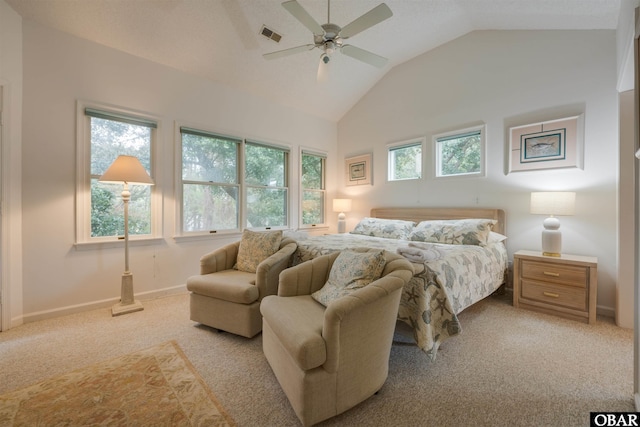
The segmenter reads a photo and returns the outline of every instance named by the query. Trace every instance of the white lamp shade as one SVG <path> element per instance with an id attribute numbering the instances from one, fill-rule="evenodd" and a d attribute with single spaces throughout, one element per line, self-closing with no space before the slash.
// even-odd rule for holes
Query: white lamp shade
<path id="1" fill-rule="evenodd" d="M 115 183 L 122 183 L 148 185 L 154 185 L 153 181 L 140 162 L 135 156 L 120 155 L 111 165 L 99 179 L 100 182 Z"/>
<path id="2" fill-rule="evenodd" d="M 575 192 L 531 192 L 530 214 L 540 214 L 558 216 L 565 216 L 574 215 L 575 211 Z"/>
<path id="3" fill-rule="evenodd" d="M 352 208 L 352 200 L 350 199 L 333 199 L 333 211 L 336 212 L 350 212 Z"/>

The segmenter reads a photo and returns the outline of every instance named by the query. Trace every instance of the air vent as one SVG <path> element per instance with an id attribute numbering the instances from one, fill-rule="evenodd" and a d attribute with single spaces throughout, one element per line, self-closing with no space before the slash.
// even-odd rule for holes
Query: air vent
<path id="1" fill-rule="evenodd" d="M 279 43 L 282 37 L 282 36 L 274 31 L 263 25 L 261 29 L 260 34 L 267 38 L 276 42 Z"/>

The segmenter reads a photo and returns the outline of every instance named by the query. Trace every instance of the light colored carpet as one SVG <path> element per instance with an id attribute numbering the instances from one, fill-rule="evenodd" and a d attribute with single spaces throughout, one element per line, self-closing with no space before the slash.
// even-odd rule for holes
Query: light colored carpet
<path id="1" fill-rule="evenodd" d="M 0 396 L 0 426 L 168 426 L 236 426 L 198 375 L 178 345 L 173 340 L 153 347 L 73 371 Z"/>
<path id="2" fill-rule="evenodd" d="M 422 425 L 443 426 L 588 426 L 590 411 L 633 411 L 633 332 L 615 326 L 612 319 L 599 317 L 595 325 L 587 325 L 551 316 L 513 308 L 507 296 L 490 297 L 465 310 L 460 316 L 463 333 L 446 341 L 433 362 L 415 346 L 398 344 L 392 347 L 389 378 L 379 393 L 346 413 L 326 421 L 321 425 L 396 426 Z M 169 340 L 175 340 L 228 413 L 239 426 L 295 426 L 299 423 L 262 353 L 261 335 L 251 339 L 218 332 L 190 321 L 187 294 L 144 302 L 144 311 L 111 318 L 109 308 L 27 324 L 0 334 L 0 393 L 4 393 L 80 367 L 150 347 Z"/>

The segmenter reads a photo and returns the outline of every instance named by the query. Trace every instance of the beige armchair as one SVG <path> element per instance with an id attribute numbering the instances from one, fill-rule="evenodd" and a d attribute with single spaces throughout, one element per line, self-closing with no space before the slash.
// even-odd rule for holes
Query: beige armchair
<path id="1" fill-rule="evenodd" d="M 306 426 L 318 423 L 343 412 L 372 396 L 381 388 L 387 377 L 390 352 L 402 290 L 414 273 L 410 262 L 398 255 L 384 251 L 386 263 L 381 278 L 350 294 L 337 299 L 325 307 L 309 295 L 322 288 L 339 253 L 322 256 L 283 271 L 280 276 L 278 295 L 266 297 L 262 302 L 261 309 L 263 317 L 263 351 L 276 377 L 302 424 Z"/>
<path id="2" fill-rule="evenodd" d="M 234 269 L 241 241 L 230 244 L 203 256 L 200 260 L 200 275 L 190 276 L 187 281 L 187 288 L 190 292 L 190 319 L 208 326 L 250 338 L 259 333 L 263 327 L 259 306 L 265 296 L 277 294 L 279 273 L 288 267 L 292 255 L 298 246 L 294 240 L 284 238 L 278 251 L 259 263 L 255 273 L 251 273 Z"/>

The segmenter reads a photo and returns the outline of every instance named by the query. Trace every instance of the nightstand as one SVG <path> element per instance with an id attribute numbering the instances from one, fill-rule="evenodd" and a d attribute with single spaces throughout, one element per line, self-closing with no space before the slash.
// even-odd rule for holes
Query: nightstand
<path id="1" fill-rule="evenodd" d="M 513 303 L 516 308 L 520 307 L 584 322 L 594 324 L 596 320 L 597 274 L 597 258 L 593 257 L 563 254 L 559 257 L 543 256 L 541 252 L 521 250 L 514 254 L 514 264 Z"/>

